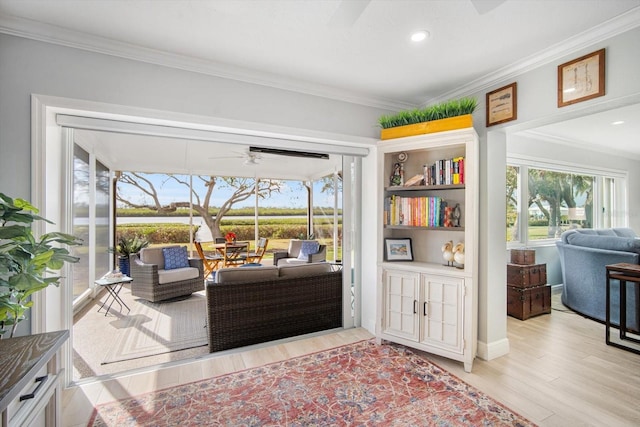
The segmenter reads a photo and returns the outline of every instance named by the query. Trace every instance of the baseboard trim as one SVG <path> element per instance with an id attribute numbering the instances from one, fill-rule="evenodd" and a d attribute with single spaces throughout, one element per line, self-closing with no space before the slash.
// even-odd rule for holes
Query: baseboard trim
<path id="1" fill-rule="evenodd" d="M 509 340 L 505 338 L 498 341 L 493 342 L 488 344 L 484 342 L 478 341 L 477 352 L 477 357 L 484 360 L 491 360 L 500 357 L 509 353 L 510 349 Z"/>

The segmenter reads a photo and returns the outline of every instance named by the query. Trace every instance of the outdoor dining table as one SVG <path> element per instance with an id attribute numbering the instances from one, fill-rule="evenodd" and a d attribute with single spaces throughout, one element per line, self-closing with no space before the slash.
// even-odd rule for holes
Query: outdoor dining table
<path id="1" fill-rule="evenodd" d="M 212 246 L 223 258 L 223 266 L 225 267 L 241 265 L 245 263 L 249 255 L 250 245 L 250 241 L 237 241 L 235 242 L 216 243 Z"/>

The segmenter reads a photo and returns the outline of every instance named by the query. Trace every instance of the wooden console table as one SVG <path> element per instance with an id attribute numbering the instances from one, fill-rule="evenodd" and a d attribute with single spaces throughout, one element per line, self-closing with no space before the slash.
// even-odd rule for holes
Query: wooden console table
<path id="1" fill-rule="evenodd" d="M 44 426 L 53 427 L 61 425 L 61 392 L 60 385 L 61 363 L 59 355 L 60 348 L 69 336 L 69 330 L 59 331 L 0 340 L 0 427 L 17 426 Z"/>
<path id="2" fill-rule="evenodd" d="M 606 306 L 605 329 L 605 340 L 606 344 L 638 354 L 640 354 L 640 349 L 638 348 L 625 345 L 610 340 L 610 329 L 612 326 L 610 316 L 610 299 L 611 279 L 616 279 L 620 281 L 619 292 L 620 300 L 619 304 L 620 308 L 619 331 L 621 341 L 627 341 L 633 343 L 640 344 L 640 339 L 635 338 L 627 335 L 627 323 L 626 319 L 627 303 L 627 295 L 626 282 L 634 283 L 639 293 L 640 291 L 640 265 L 627 263 L 619 263 L 606 266 Z M 637 311 L 640 307 L 636 307 Z"/>

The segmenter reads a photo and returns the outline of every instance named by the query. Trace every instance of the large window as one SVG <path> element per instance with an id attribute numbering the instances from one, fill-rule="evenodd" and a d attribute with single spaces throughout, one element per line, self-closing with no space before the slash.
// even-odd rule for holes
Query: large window
<path id="1" fill-rule="evenodd" d="M 602 228 L 620 226 L 626 226 L 627 222 L 625 193 L 626 189 L 626 175 L 620 171 L 604 170 L 553 163 L 512 158 L 508 160 L 506 175 L 506 201 L 507 205 L 506 228 L 506 242 L 516 242 L 521 245 L 542 244 L 559 237 L 563 231 L 573 228 Z"/>

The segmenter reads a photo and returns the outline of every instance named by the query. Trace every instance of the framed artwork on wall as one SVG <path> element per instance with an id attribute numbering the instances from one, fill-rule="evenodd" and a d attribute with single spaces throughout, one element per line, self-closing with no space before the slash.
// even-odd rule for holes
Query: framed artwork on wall
<path id="1" fill-rule="evenodd" d="M 411 238 L 385 238 L 385 261 L 413 261 L 413 256 L 411 242 Z"/>
<path id="2" fill-rule="evenodd" d="M 558 66 L 558 87 L 557 91 L 558 101 L 558 107 L 562 107 L 605 95 L 605 49 L 601 49 Z"/>
<path id="3" fill-rule="evenodd" d="M 486 125 L 487 127 L 517 119 L 517 83 L 516 82 L 487 93 L 486 96 Z"/>

